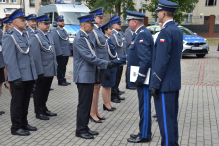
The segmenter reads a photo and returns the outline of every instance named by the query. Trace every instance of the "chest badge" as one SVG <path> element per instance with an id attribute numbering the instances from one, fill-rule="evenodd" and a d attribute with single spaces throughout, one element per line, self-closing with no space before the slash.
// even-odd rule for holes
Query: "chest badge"
<path id="1" fill-rule="evenodd" d="M 139 43 L 143 43 L 143 40 L 140 40 Z"/>
<path id="2" fill-rule="evenodd" d="M 130 44 L 134 44 L 134 40 L 133 42 L 132 40 Z"/>
<path id="3" fill-rule="evenodd" d="M 165 39 L 160 39 L 160 42 L 165 42 Z"/>

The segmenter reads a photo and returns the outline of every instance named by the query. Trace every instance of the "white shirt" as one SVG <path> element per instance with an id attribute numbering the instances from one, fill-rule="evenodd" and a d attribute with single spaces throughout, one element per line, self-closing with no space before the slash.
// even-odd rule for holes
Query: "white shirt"
<path id="1" fill-rule="evenodd" d="M 87 37 L 89 35 L 81 29 L 80 30 L 86 34 Z"/>
<path id="2" fill-rule="evenodd" d="M 141 25 L 135 32 L 137 35 L 137 31 L 143 26 L 145 25 Z"/>
<path id="3" fill-rule="evenodd" d="M 157 32 L 154 36 L 154 43 L 155 43 L 160 32 Z"/>
<path id="4" fill-rule="evenodd" d="M 14 27 L 14 29 L 18 31 L 21 35 L 24 33 Z"/>
<path id="5" fill-rule="evenodd" d="M 167 21 L 163 24 L 162 29 L 165 25 L 166 24 L 171 21 L 173 21 L 173 19 Z"/>
<path id="6" fill-rule="evenodd" d="M 111 38 L 105 35 L 109 40 Z"/>

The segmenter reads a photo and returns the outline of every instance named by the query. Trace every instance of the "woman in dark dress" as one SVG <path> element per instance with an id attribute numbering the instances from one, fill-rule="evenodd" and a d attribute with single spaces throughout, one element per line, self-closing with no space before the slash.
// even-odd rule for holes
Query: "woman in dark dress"
<path id="1" fill-rule="evenodd" d="M 106 69 L 104 73 L 102 87 L 102 95 L 104 103 L 103 105 L 103 109 L 109 111 L 114 111 L 116 108 L 112 106 L 111 101 L 111 86 L 112 88 L 115 84 L 116 80 L 116 74 L 117 68 L 112 68 L 114 69 Z M 113 31 L 112 28 L 112 24 L 111 26 L 110 21 L 108 21 L 108 22 L 101 26 L 101 28 L 103 32 L 104 33 L 107 40 L 107 45 L 109 57 L 110 61 L 111 60 L 117 59 L 117 54 L 115 49 L 115 45 L 110 38 L 110 35 L 111 37 Z"/>

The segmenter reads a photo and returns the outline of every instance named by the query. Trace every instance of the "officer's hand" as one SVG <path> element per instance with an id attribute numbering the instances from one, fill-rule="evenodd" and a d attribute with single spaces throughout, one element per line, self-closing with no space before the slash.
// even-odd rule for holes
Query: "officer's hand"
<path id="1" fill-rule="evenodd" d="M 139 86 L 143 85 L 143 82 L 138 82 L 140 81 L 136 80 L 135 84 Z"/>
<path id="2" fill-rule="evenodd" d="M 109 80 L 110 78 L 110 73 L 106 73 L 105 78 Z"/>
<path id="3" fill-rule="evenodd" d="M 15 88 L 20 89 L 22 88 L 22 81 L 20 77 L 19 79 L 15 80 L 14 83 Z"/>
<path id="4" fill-rule="evenodd" d="M 40 74 L 39 76 L 38 74 L 38 80 L 44 80 L 44 74 Z"/>
<path id="5" fill-rule="evenodd" d="M 109 61 L 108 64 L 107 69 L 112 69 L 112 68 L 116 67 L 116 66 L 113 61 Z"/>
<path id="6" fill-rule="evenodd" d="M 152 88 L 151 88 L 150 92 L 153 97 L 157 99 L 160 97 L 157 96 L 158 90 L 159 89 Z"/>
<path id="7" fill-rule="evenodd" d="M 60 55 L 56 57 L 58 58 L 56 59 L 61 59 L 63 56 L 64 55 Z"/>

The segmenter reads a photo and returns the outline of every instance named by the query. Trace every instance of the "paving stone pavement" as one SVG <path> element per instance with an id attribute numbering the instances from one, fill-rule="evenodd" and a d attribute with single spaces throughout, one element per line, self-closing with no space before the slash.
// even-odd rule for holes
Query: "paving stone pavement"
<path id="1" fill-rule="evenodd" d="M 112 112 L 103 111 L 103 101 L 100 92 L 99 111 L 101 115 L 108 119 L 101 124 L 89 123 L 89 127 L 93 130 L 100 132 L 100 134 L 93 140 L 86 140 L 75 137 L 76 121 L 76 113 L 78 98 L 76 85 L 72 82 L 73 74 L 73 61 L 71 56 L 68 63 L 66 78 L 73 83 L 67 87 L 57 86 L 57 78 L 54 78 L 52 86 L 55 90 L 50 92 L 49 99 L 47 103 L 49 110 L 59 113 L 57 117 L 53 117 L 48 121 L 42 121 L 35 118 L 33 102 L 32 97 L 30 102 L 28 118 L 29 124 L 37 127 L 39 131 L 33 132 L 32 131 L 30 136 L 24 137 L 14 136 L 10 134 L 10 128 L 11 124 L 10 119 L 10 96 L 8 90 L 3 87 L 2 95 L 0 99 L 0 109 L 6 112 L 5 114 L 0 116 L 0 146 L 8 146 L 12 145 L 23 146 L 30 146 L 34 145 L 43 146 L 55 145 L 78 146 L 76 145 L 85 146 L 89 145 L 92 146 L 108 146 L 138 145 L 153 146 L 160 145 L 161 137 L 160 138 L 159 128 L 156 119 L 152 118 L 152 140 L 150 143 L 138 144 L 127 143 L 130 134 L 137 133 L 139 132 L 138 125 L 139 120 L 137 92 L 130 90 L 125 90 L 125 78 L 123 73 L 120 89 L 127 91 L 121 96 L 127 98 L 119 104 L 113 104 L 117 109 L 116 111 Z M 182 146 L 219 146 L 219 122 L 218 124 L 219 116 L 219 54 L 217 51 L 217 46 L 209 48 L 211 53 L 202 59 L 198 58 L 194 55 L 184 56 L 181 61 L 182 73 L 182 89 L 180 90 L 179 105 L 179 114 L 178 118 L 179 128 L 179 144 Z M 155 114 L 154 104 L 152 99 L 152 115 Z"/>

